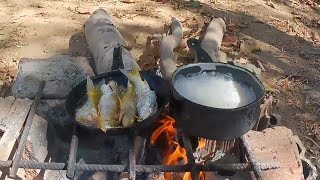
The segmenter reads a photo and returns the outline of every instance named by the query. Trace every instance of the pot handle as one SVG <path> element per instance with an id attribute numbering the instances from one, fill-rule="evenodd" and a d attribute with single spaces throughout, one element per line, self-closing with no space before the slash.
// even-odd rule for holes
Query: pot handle
<path id="1" fill-rule="evenodd" d="M 124 66 L 122 56 L 122 46 L 123 45 L 119 44 L 114 48 L 113 55 L 113 59 L 112 68 L 111 66 L 112 71 L 120 69 L 124 69 Z"/>
<path id="2" fill-rule="evenodd" d="M 187 40 L 187 44 L 189 48 L 195 51 L 198 61 L 198 62 L 205 63 L 212 63 L 213 61 L 212 59 L 205 50 L 202 49 L 200 41 L 194 38 L 191 38 Z"/>

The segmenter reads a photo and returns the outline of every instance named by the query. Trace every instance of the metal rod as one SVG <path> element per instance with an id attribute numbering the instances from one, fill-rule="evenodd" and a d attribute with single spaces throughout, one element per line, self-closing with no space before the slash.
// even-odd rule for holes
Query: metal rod
<path id="1" fill-rule="evenodd" d="M 40 162 L 24 161 L 20 161 L 19 168 L 32 169 L 42 169 L 47 170 L 45 169 L 56 170 L 62 170 L 66 169 L 65 165 L 67 164 L 63 163 L 52 163 Z M 0 161 L 0 168 L 8 168 L 12 165 L 12 161 Z"/>
<path id="2" fill-rule="evenodd" d="M 134 140 L 134 150 L 135 154 L 136 164 L 141 164 L 141 162 L 145 152 L 146 139 L 145 137 L 137 136 L 136 136 Z"/>
<path id="3" fill-rule="evenodd" d="M 223 170 L 236 171 L 252 171 L 253 167 L 252 163 L 225 164 L 216 164 L 215 162 L 205 165 L 196 165 L 196 169 L 199 171 L 219 171 Z M 135 168 L 136 172 L 189 172 L 191 169 L 190 163 L 186 165 L 174 165 L 170 166 L 162 165 L 136 165 Z M 81 164 L 75 163 L 75 171 L 100 171 L 121 172 L 128 171 L 127 165 L 112 165 L 90 164 Z M 57 163 L 39 162 L 25 161 L 21 161 L 18 168 L 33 169 L 42 169 L 47 170 L 45 169 L 56 170 L 67 170 L 66 163 Z M 266 163 L 260 164 L 261 169 L 264 170 L 276 169 L 280 167 L 280 163 L 276 162 Z M 0 161 L 0 168 L 9 168 L 13 161 Z"/>
<path id="4" fill-rule="evenodd" d="M 76 164 L 75 166 L 75 170 L 78 171 L 101 171 L 118 172 L 123 172 L 128 170 L 126 169 L 128 169 L 126 165 L 109 165 L 93 164 Z"/>
<path id="5" fill-rule="evenodd" d="M 186 150 L 188 161 L 188 163 L 191 167 L 191 176 L 193 180 L 199 180 L 199 171 L 197 171 L 196 166 L 195 160 L 193 154 L 192 147 L 189 137 L 184 133 L 180 133 L 182 134 L 182 138 L 184 146 L 184 147 Z"/>
<path id="6" fill-rule="evenodd" d="M 251 163 L 252 163 L 253 167 L 253 171 L 255 175 L 258 180 L 262 180 L 263 179 L 262 175 L 262 171 L 254 155 L 252 150 L 249 145 L 249 143 L 248 143 L 246 138 L 245 135 L 240 138 L 248 154 L 248 158 Z"/>
<path id="7" fill-rule="evenodd" d="M 213 164 L 203 165 L 195 165 L 195 169 L 198 171 L 227 171 L 225 170 L 232 171 L 250 171 L 253 169 L 253 165 L 250 163 L 227 164 L 219 164 L 211 163 Z M 157 165 L 136 165 L 136 171 L 139 172 L 186 172 L 190 172 L 192 168 L 193 167 L 189 164 L 185 165 L 175 165 L 171 166 Z M 270 162 L 272 163 L 267 163 L 261 164 L 261 166 L 263 170 L 276 169 L 280 167 L 280 163 L 274 162 Z"/>
<path id="8" fill-rule="evenodd" d="M 76 125 L 74 125 L 73 128 L 73 133 L 71 142 L 70 147 L 70 151 L 66 175 L 68 179 L 73 179 L 75 174 L 76 159 L 77 155 L 78 143 L 78 139 L 76 129 Z"/>
<path id="9" fill-rule="evenodd" d="M 129 150 L 129 179 L 131 180 L 135 180 L 136 178 L 136 174 L 135 167 L 136 163 L 135 150 L 135 144 L 134 137 L 130 132 L 129 135 L 129 141 L 130 145 Z"/>
<path id="10" fill-rule="evenodd" d="M 20 163 L 25 145 L 26 144 L 28 135 L 32 125 L 33 119 L 35 114 L 42 95 L 43 94 L 43 90 L 45 86 L 45 81 L 41 81 L 37 92 L 36 93 L 35 99 L 34 99 L 29 111 L 25 126 L 22 133 L 18 147 L 13 160 L 12 167 L 9 174 L 9 177 L 15 179 L 19 167 L 19 163 Z"/>

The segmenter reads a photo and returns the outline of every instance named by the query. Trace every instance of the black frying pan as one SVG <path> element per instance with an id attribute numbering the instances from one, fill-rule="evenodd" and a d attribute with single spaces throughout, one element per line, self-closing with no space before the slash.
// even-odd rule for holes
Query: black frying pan
<path id="1" fill-rule="evenodd" d="M 142 78 L 147 81 L 151 89 L 155 92 L 157 96 L 158 110 L 153 114 L 146 119 L 140 122 L 136 122 L 133 126 L 126 128 L 111 128 L 105 133 L 98 128 L 89 127 L 82 124 L 74 120 L 80 131 L 84 131 L 91 134 L 99 134 L 118 135 L 129 131 L 133 131 L 139 134 L 149 127 L 153 122 L 157 120 L 161 112 L 169 101 L 170 92 L 168 86 L 167 82 L 159 76 L 154 73 L 147 71 L 141 71 L 140 73 Z M 113 65 L 112 67 L 113 71 L 96 76 L 91 78 L 94 84 L 97 85 L 104 79 L 107 84 L 110 80 L 114 80 L 120 86 L 126 87 L 128 81 L 127 77 L 120 72 L 118 68 L 123 68 L 122 55 L 121 50 L 122 46 L 119 46 L 114 49 Z M 84 80 L 73 88 L 67 97 L 66 104 L 67 112 L 75 119 L 76 110 L 84 105 L 87 100 L 86 80 Z"/>
<path id="2" fill-rule="evenodd" d="M 214 63 L 208 54 L 202 49 L 199 41 L 195 39 L 191 39 L 187 41 L 188 46 L 196 52 L 199 63 L 191 64 L 180 67 L 174 72 L 171 81 L 171 85 L 173 92 L 173 97 L 170 103 L 170 107 L 177 122 L 177 125 L 192 136 L 218 140 L 229 140 L 238 138 L 253 128 L 260 115 L 260 107 L 262 99 L 265 93 L 265 89 L 261 81 L 251 72 L 241 67 L 230 64 L 218 63 Z M 195 103 L 183 96 L 173 87 L 177 76 L 181 75 L 186 77 L 191 74 L 195 74 L 202 71 L 209 72 L 215 71 L 224 74 L 231 73 L 235 81 L 245 83 L 251 87 L 257 98 L 251 103 L 244 106 L 231 109 L 226 109 L 210 107 Z"/>

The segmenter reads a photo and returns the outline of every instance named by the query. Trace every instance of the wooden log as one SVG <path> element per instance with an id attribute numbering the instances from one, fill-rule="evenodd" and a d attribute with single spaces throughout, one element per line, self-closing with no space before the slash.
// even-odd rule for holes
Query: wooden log
<path id="1" fill-rule="evenodd" d="M 171 30 L 171 35 L 169 35 L 163 38 L 161 42 L 160 49 L 160 63 L 159 61 L 160 66 L 160 70 L 163 78 L 167 80 L 170 80 L 173 73 L 176 69 L 176 61 L 173 49 L 177 48 L 181 44 L 183 36 L 182 25 L 177 19 L 173 18 L 172 17 L 172 22 L 170 26 Z"/>
<path id="2" fill-rule="evenodd" d="M 124 47 L 128 47 L 125 41 L 115 25 L 114 24 L 110 15 L 103 9 L 99 9 L 94 12 L 86 22 L 85 25 L 85 36 L 90 50 L 93 56 L 95 64 L 97 74 L 101 74 L 106 72 L 110 72 L 113 62 L 113 49 L 119 45 Z M 135 59 L 132 55 L 127 49 L 123 48 L 122 53 L 124 67 L 126 70 L 130 70 L 135 67 L 140 69 Z"/>
<path id="3" fill-rule="evenodd" d="M 220 48 L 222 41 L 223 36 L 226 30 L 226 25 L 223 19 L 221 18 L 213 18 L 209 24 L 207 28 L 203 39 L 201 43 L 201 47 L 207 52 L 214 62 L 219 62 L 219 59 L 217 59 L 217 54 L 220 49 Z"/>

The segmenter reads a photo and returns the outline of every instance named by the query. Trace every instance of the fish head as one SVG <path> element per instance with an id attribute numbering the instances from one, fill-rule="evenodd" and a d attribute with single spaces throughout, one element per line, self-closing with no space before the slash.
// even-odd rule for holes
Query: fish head
<path id="1" fill-rule="evenodd" d="M 109 85 L 114 94 L 118 94 L 119 92 L 118 83 L 112 80 L 110 82 L 109 80 Z"/>
<path id="2" fill-rule="evenodd" d="M 105 84 L 101 85 L 101 90 L 103 94 L 104 95 L 108 94 L 112 94 L 112 90 L 110 86 L 108 85 Z"/>

